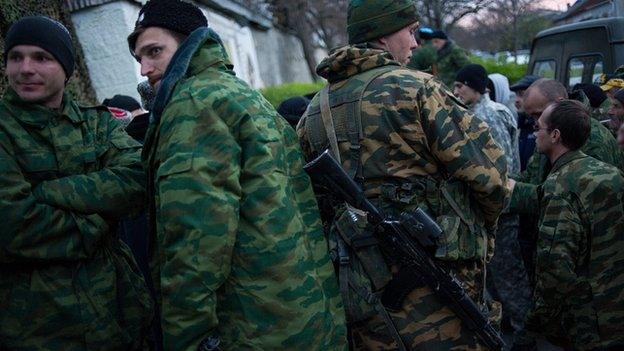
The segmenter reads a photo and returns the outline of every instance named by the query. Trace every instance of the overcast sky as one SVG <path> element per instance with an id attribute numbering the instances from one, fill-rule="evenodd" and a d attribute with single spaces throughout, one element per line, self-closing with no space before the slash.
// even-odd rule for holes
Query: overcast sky
<path id="1" fill-rule="evenodd" d="M 543 0 L 542 4 L 543 3 L 544 7 L 547 7 L 553 9 L 562 11 L 567 9 L 567 4 L 572 4 L 576 1 L 574 0 Z"/>

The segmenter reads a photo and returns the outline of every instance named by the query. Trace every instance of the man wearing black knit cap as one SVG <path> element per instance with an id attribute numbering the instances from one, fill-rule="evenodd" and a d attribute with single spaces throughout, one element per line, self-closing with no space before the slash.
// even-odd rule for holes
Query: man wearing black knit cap
<path id="1" fill-rule="evenodd" d="M 504 325 L 510 325 L 513 330 L 522 330 L 524 317 L 528 309 L 530 301 L 530 290 L 528 276 L 522 261 L 518 239 L 518 215 L 501 215 L 498 224 L 494 256 L 488 265 L 488 288 L 492 293 L 503 305 L 503 311 Z M 504 105 L 491 100 L 486 90 L 488 76 L 485 68 L 477 64 L 469 64 L 460 69 L 457 74 L 453 92 L 482 120 L 487 124 L 494 139 L 503 150 L 507 161 L 507 169 L 510 174 L 520 173 L 520 166 L 517 123 L 511 111 Z"/>
<path id="2" fill-rule="evenodd" d="M 62 24 L 47 17 L 24 17 L 12 25 L 6 36 L 4 62 L 9 88 L 0 102 L 0 216 L 3 222 L 0 240 L 0 350 L 136 350 L 142 348 L 153 314 L 152 300 L 129 250 L 117 237 L 117 225 L 122 218 L 142 208 L 144 191 L 144 174 L 140 161 L 140 145 L 131 139 L 104 106 L 88 107 L 77 104 L 65 91 L 65 86 L 74 69 L 74 50 L 69 32 Z"/>
<path id="3" fill-rule="evenodd" d="M 199 8 L 179 0 L 151 0 L 140 11 L 135 30 L 128 38 L 129 48 L 141 66 L 141 72 L 157 91 L 152 105 L 150 125 L 145 141 L 143 156 L 147 171 L 152 268 L 161 315 L 164 350 L 188 351 L 221 349 L 228 350 L 344 350 L 346 345 L 344 315 L 310 180 L 304 171 L 299 143 L 293 130 L 261 95 L 235 76 L 226 51 L 218 35 L 206 26 L 206 20 Z"/>

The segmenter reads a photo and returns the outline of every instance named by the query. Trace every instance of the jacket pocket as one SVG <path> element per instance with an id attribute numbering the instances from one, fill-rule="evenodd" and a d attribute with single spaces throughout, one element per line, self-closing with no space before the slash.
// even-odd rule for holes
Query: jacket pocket
<path id="1" fill-rule="evenodd" d="M 165 162 L 161 163 L 156 172 L 156 178 L 157 180 L 174 174 L 183 173 L 190 170 L 193 164 L 193 152 L 185 152 L 183 153 L 178 153 L 171 157 L 166 160 Z"/>

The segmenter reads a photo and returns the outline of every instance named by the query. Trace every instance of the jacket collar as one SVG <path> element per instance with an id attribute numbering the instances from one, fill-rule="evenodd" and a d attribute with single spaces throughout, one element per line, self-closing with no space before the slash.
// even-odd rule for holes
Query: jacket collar
<path id="1" fill-rule="evenodd" d="M 358 74 L 381 66 L 392 65 L 401 66 L 399 62 L 395 61 L 390 53 L 387 51 L 375 48 L 365 44 L 345 46 L 336 49 L 317 66 L 316 70 L 317 74 L 332 83 L 346 79 Z"/>
<path id="2" fill-rule="evenodd" d="M 52 109 L 45 106 L 24 101 L 19 96 L 13 89 L 9 88 L 5 94 L 3 101 L 5 106 L 16 119 L 25 124 L 38 127 L 43 127 L 47 125 L 51 119 L 58 116 L 67 118 L 74 123 L 78 123 L 83 122 L 82 116 L 79 112 L 77 106 L 67 92 L 64 93 L 60 110 Z"/>
<path id="3" fill-rule="evenodd" d="M 588 156 L 579 150 L 573 150 L 567 152 L 561 156 L 555 161 L 551 171 L 551 173 L 553 173 L 557 171 L 565 165 L 577 159 L 579 159 Z"/>

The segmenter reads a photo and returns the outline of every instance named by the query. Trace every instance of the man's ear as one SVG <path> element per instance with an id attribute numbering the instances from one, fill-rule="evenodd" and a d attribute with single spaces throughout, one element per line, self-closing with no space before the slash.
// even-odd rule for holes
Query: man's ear
<path id="1" fill-rule="evenodd" d="M 561 134 L 559 129 L 554 129 L 551 133 L 551 140 L 553 144 L 558 143 L 560 142 L 561 138 Z"/>
<path id="2" fill-rule="evenodd" d="M 375 40 L 379 45 L 383 47 L 387 47 L 387 42 L 386 37 L 381 37 Z"/>

